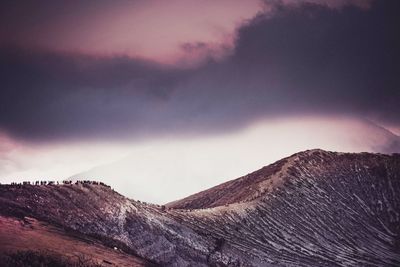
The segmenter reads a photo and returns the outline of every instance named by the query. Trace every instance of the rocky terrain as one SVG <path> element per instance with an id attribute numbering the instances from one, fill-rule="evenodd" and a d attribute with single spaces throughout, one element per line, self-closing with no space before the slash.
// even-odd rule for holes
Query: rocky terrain
<path id="1" fill-rule="evenodd" d="M 161 206 L 144 203 L 126 198 L 105 185 L 91 184 L 35 185 L 0 185 L 0 213 L 4 220 L 25 220 L 30 217 L 76 235 L 99 241 L 101 245 L 135 257 L 138 265 L 155 264 L 163 266 L 400 266 L 400 155 L 334 153 L 320 150 L 310 150 L 295 154 L 252 173 L 183 199 Z M 0 251 L 8 249 L 2 242 Z"/>

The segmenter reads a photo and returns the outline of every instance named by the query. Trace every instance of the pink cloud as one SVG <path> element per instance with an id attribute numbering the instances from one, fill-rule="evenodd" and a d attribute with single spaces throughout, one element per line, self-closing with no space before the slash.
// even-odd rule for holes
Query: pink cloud
<path id="1" fill-rule="evenodd" d="M 185 1 L 173 0 L 168 2 L 156 0 L 139 2 L 133 1 L 118 2 L 114 5 L 100 5 L 96 7 L 83 9 L 78 12 L 71 12 L 57 16 L 52 16 L 41 18 L 30 32 L 22 32 L 23 36 L 19 36 L 19 41 L 55 50 L 72 51 L 93 54 L 110 55 L 119 54 L 150 59 L 166 63 L 173 63 L 180 60 L 184 56 L 188 54 L 181 50 L 182 44 L 202 42 L 214 47 L 210 52 L 214 54 L 220 54 L 221 50 L 216 48 L 229 46 L 233 39 L 229 37 L 242 22 L 255 16 L 262 9 L 261 0 L 242 1 L 238 0 L 231 1 L 225 0 L 216 1 L 206 0 L 202 1 L 192 0 Z"/>
<path id="2" fill-rule="evenodd" d="M 24 5 L 7 11 L 7 16 L 4 20 L 11 24 L 0 28 L 0 35 L 5 35 L 3 39 L 8 42 L 30 47 L 35 46 L 55 50 L 103 55 L 125 55 L 153 60 L 164 63 L 175 64 L 196 64 L 207 58 L 220 59 L 229 54 L 229 50 L 234 47 L 235 34 L 238 27 L 261 12 L 270 12 L 277 3 L 285 5 L 297 5 L 303 3 L 313 3 L 338 8 L 348 5 L 353 5 L 364 8 L 370 6 L 371 0 L 245 0 L 221 0 L 217 1 L 207 0 L 172 0 L 167 2 L 159 0 L 139 1 L 112 1 L 99 1 L 74 5 L 67 2 L 62 5 L 56 4 L 38 4 Z M 200 44 L 206 44 L 207 49 L 197 49 L 189 52 L 181 47 L 187 44 Z"/>

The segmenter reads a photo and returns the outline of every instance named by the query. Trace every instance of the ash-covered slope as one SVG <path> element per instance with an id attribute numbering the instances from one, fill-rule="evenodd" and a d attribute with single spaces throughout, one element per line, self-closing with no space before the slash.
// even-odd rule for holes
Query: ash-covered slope
<path id="1" fill-rule="evenodd" d="M 284 175 L 287 168 L 292 162 L 288 162 L 291 158 L 287 158 L 276 162 L 276 163 L 266 166 L 259 170 L 234 180 L 226 182 L 212 188 L 187 197 L 181 200 L 175 201 L 167 204 L 167 206 L 171 208 L 188 209 L 211 208 L 225 205 L 250 201 L 265 194 L 281 184 L 286 178 Z"/>
<path id="2" fill-rule="evenodd" d="M 153 266 L 150 262 L 117 249 L 112 248 L 105 246 L 99 241 L 94 238 L 90 238 L 82 234 L 69 232 L 59 227 L 27 217 L 22 219 L 0 216 L 0 266 L 4 267 L 41 266 L 66 266 L 97 267 L 100 265 L 105 266 L 134 267 Z M 38 257 L 40 261 L 43 265 L 38 264 Z M 54 260 L 49 263 L 49 258 Z M 25 257 L 19 254 L 24 253 Z"/>
<path id="3" fill-rule="evenodd" d="M 382 155 L 365 153 L 355 154 L 325 152 L 321 150 L 311 150 L 296 154 L 273 165 L 251 174 L 171 204 L 172 208 L 182 205 L 187 208 L 214 206 L 213 195 L 216 189 L 224 190 L 226 194 L 234 194 L 231 198 L 225 196 L 224 206 L 202 209 L 192 212 L 194 218 L 189 223 L 183 219 L 185 225 L 190 224 L 191 228 L 211 233 L 222 242 L 221 253 L 234 249 L 240 251 L 254 262 L 258 258 L 263 266 L 270 262 L 272 266 L 400 266 L 400 155 Z M 248 198 L 240 198 L 239 202 L 231 203 L 236 193 L 242 194 L 242 188 L 236 184 L 249 185 Z M 283 166 L 277 171 L 273 171 L 277 165 Z M 249 179 L 256 181 L 255 185 L 249 184 Z M 232 257 L 231 262 L 238 262 Z"/>
<path id="4" fill-rule="evenodd" d="M 369 169 L 372 165 L 383 170 L 386 167 L 381 164 L 387 164 L 398 163 L 398 153 L 391 156 L 381 154 L 361 153 L 341 153 L 329 152 L 319 149 L 315 149 L 298 153 L 278 161 L 270 165 L 264 167 L 256 171 L 236 179 L 229 181 L 206 190 L 176 201 L 167 204 L 169 208 L 191 209 L 208 208 L 221 206 L 230 204 L 248 202 L 263 196 L 283 185 L 289 185 L 292 180 L 295 182 L 303 178 L 298 175 L 300 170 L 306 169 L 312 172 L 313 177 L 315 181 L 322 179 L 321 174 L 331 170 L 333 176 L 338 175 L 339 177 L 342 172 L 350 172 L 350 175 L 363 175 L 363 168 Z M 356 168 L 355 165 L 361 165 Z"/>
<path id="5" fill-rule="evenodd" d="M 206 262 L 207 248 L 212 245 L 210 241 L 201 237 L 192 230 L 171 219 L 160 207 L 142 203 L 128 199 L 105 186 L 89 184 L 47 185 L 42 186 L 28 185 L 19 186 L 15 185 L 10 186 L 6 185 L 0 186 L 0 214 L 19 217 L 28 216 L 76 231 L 88 236 L 97 238 L 105 243 L 146 259 L 164 265 L 173 265 L 177 266 L 192 265 L 198 262 Z"/>
<path id="6" fill-rule="evenodd" d="M 130 200 L 105 187 L 97 185 L 25 186 L 0 186 L 0 213 L 9 216 L 28 216 L 70 228 L 85 234 L 116 242 L 126 250 L 164 266 L 400 266 L 400 155 L 332 153 L 319 150 L 311 150 L 296 154 L 248 175 L 170 204 L 171 209 L 167 209 Z"/>

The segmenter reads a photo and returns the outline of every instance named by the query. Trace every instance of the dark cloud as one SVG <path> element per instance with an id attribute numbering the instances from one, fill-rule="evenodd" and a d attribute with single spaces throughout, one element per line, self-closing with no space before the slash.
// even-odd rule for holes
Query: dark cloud
<path id="1" fill-rule="evenodd" d="M 260 15 L 239 29 L 235 49 L 229 57 L 220 62 L 210 61 L 199 67 L 188 69 L 172 68 L 141 60 L 124 57 L 98 57 L 75 54 L 49 52 L 2 46 L 0 53 L 0 128 L 15 137 L 31 140 L 42 140 L 103 137 L 110 138 L 150 136 L 169 133 L 206 133 L 212 131 L 224 131 L 241 126 L 262 117 L 302 113 L 335 113 L 377 118 L 383 122 L 400 125 L 400 43 L 398 26 L 400 22 L 398 14 L 400 5 L 399 1 L 376 1 L 368 10 L 351 7 L 335 9 L 309 4 L 294 7 L 277 5 L 273 15 Z M 200 43 L 196 45 L 185 45 L 184 49 L 193 50 L 203 49 L 208 45 Z"/>
<path id="2" fill-rule="evenodd" d="M 2 129 L 17 137 L 39 139 L 47 139 L 85 136 L 90 137 L 107 136 L 125 131 L 140 132 L 148 116 L 160 105 L 167 101 L 173 89 L 183 79 L 189 71 L 172 69 L 150 62 L 122 57 L 104 58 L 98 58 L 84 55 L 29 51 L 12 48 L 1 48 L 0 53 L 0 68 L 2 88 L 0 92 L 0 124 Z"/>
<path id="3" fill-rule="evenodd" d="M 364 10 L 353 7 L 348 7 L 341 10 L 332 10 L 316 5 L 306 4 L 298 8 L 290 8 L 278 7 L 275 16 L 269 19 L 262 15 L 255 19 L 253 23 L 240 29 L 233 62 L 250 72 L 257 72 L 265 77 L 266 82 L 275 78 L 280 97 L 293 98 L 295 106 L 303 105 L 315 108 L 350 111 L 367 115 L 375 114 L 383 119 L 399 122 L 400 100 L 399 80 L 400 62 L 400 36 L 398 28 L 400 20 L 397 14 L 400 9 L 398 1 L 375 1 L 370 10 Z"/>
<path id="4" fill-rule="evenodd" d="M 208 50 L 209 48 L 207 43 L 203 42 L 198 42 L 194 43 L 186 43 L 182 44 L 181 48 L 186 52 L 188 53 L 197 52 L 199 50 Z"/>

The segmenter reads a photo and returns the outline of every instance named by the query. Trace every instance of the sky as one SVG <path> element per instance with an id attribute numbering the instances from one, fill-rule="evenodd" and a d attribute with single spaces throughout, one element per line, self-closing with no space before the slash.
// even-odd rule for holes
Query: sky
<path id="1" fill-rule="evenodd" d="M 365 151 L 387 153 L 400 152 L 400 59 L 399 2 L 388 0 L 280 0 L 163 1 L 159 0 L 77 1 L 47 0 L 7 1 L 0 2 L 0 183 L 33 179 L 62 179 L 81 174 L 93 179 L 103 180 L 130 197 L 161 203 L 198 191 L 242 175 L 300 150 L 315 148 L 353 152 Z M 171 190 L 160 190 L 162 186 L 171 186 Z"/>

